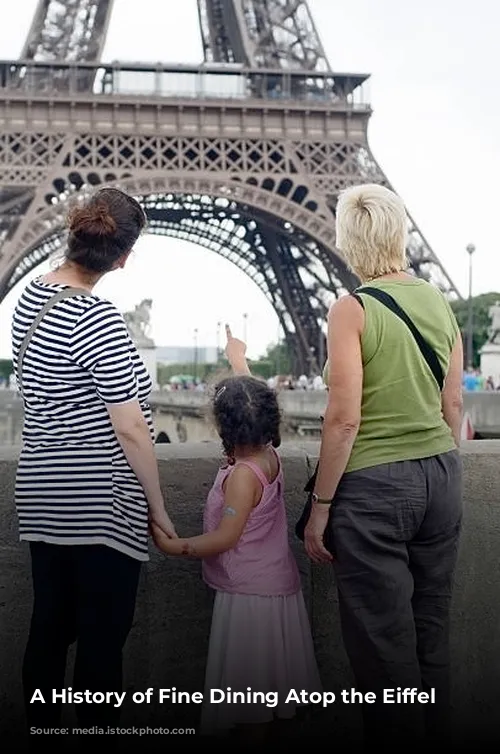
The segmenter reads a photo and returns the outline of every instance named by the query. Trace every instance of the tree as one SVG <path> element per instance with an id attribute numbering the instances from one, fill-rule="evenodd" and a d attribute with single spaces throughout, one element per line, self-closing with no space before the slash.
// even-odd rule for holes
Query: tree
<path id="1" fill-rule="evenodd" d="M 4 381 L 8 382 L 10 375 L 14 373 L 13 364 L 12 360 L 8 359 L 0 359 L 0 381 Z"/>
<path id="2" fill-rule="evenodd" d="M 162 386 L 168 384 L 172 376 L 183 375 L 193 377 L 196 370 L 196 377 L 200 380 L 207 380 L 217 369 L 217 364 L 197 364 L 195 369 L 193 362 L 185 364 L 171 364 L 167 365 L 161 364 L 157 364 L 157 380 L 159 385 Z"/>
<path id="3" fill-rule="evenodd" d="M 488 331 L 490 324 L 489 309 L 498 301 L 500 301 L 500 293 L 491 292 L 473 297 L 472 301 L 473 321 L 473 367 L 479 367 L 480 361 L 480 350 L 488 339 Z M 467 341 L 468 305 L 468 299 L 452 302 L 451 305 L 462 333 L 463 340 L 465 345 Z"/>
<path id="4" fill-rule="evenodd" d="M 276 375 L 287 375 L 292 373 L 292 361 L 287 344 L 282 342 L 278 344 L 270 344 L 266 350 L 266 354 L 255 361 L 251 362 L 251 369 L 254 374 L 259 375 L 267 379 Z"/>

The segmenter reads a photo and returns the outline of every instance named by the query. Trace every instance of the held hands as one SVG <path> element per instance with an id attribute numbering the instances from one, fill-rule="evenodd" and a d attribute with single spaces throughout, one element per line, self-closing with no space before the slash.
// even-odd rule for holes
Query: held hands
<path id="1" fill-rule="evenodd" d="M 175 537 L 168 537 L 163 530 L 153 521 L 151 521 L 150 526 L 152 536 L 156 547 L 167 554 L 176 554 L 174 544 L 174 540 L 179 538 L 175 534 Z"/>
<path id="2" fill-rule="evenodd" d="M 332 562 L 333 558 L 330 552 L 325 548 L 323 540 L 324 534 L 329 518 L 329 505 L 313 504 L 308 522 L 305 528 L 304 537 L 305 548 L 308 555 L 315 563 L 323 563 Z"/>
<path id="3" fill-rule="evenodd" d="M 166 539 L 177 539 L 178 537 L 174 526 L 169 516 L 163 507 L 161 510 L 155 511 L 150 513 L 150 529 L 152 534 L 154 535 L 153 527 L 160 531 Z"/>

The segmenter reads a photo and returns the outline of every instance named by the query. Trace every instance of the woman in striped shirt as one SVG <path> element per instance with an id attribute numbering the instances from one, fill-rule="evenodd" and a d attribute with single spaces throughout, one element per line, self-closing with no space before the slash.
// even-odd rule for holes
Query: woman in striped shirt
<path id="1" fill-rule="evenodd" d="M 77 640 L 73 691 L 120 691 L 122 683 L 122 649 L 132 624 L 141 562 L 148 560 L 148 518 L 170 537 L 177 536 L 165 509 L 154 451 L 151 414 L 147 401 L 152 382 L 131 340 L 122 316 L 111 303 L 93 294 L 93 288 L 104 274 L 123 267 L 147 220 L 137 201 L 117 189 L 102 189 L 70 214 L 68 243 L 64 262 L 53 272 L 28 284 L 15 309 L 12 327 L 13 359 L 25 409 L 23 444 L 16 480 L 16 503 L 21 539 L 30 543 L 34 597 L 34 607 L 23 669 L 24 692 L 29 725 L 58 727 L 61 706 L 52 702 L 52 689 L 63 689 L 68 646 Z M 77 705 L 79 721 L 84 726 L 116 723 L 119 710 L 111 705 Z M 49 300 L 52 304 L 29 336 L 28 332 Z M 36 689 L 40 690 L 46 703 L 30 702 Z"/>

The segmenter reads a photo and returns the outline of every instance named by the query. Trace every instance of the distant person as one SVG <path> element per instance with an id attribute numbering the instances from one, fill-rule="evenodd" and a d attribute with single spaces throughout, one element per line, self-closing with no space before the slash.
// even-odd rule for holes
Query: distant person
<path id="1" fill-rule="evenodd" d="M 313 379 L 312 385 L 312 389 L 316 391 L 321 390 L 325 390 L 326 388 L 323 378 L 321 375 L 316 375 Z"/>
<path id="2" fill-rule="evenodd" d="M 297 381 L 297 389 L 307 390 L 309 381 L 306 375 L 302 374 L 303 375 L 300 375 Z"/>
<path id="3" fill-rule="evenodd" d="M 479 385 L 478 378 L 476 372 L 472 368 L 468 368 L 463 377 L 463 388 L 468 392 L 475 391 L 479 389 Z"/>
<path id="4" fill-rule="evenodd" d="M 485 385 L 485 389 L 488 391 L 494 391 L 495 389 L 495 384 L 492 376 L 489 376 L 486 381 Z"/>
<path id="5" fill-rule="evenodd" d="M 76 640 L 75 678 L 70 683 L 74 691 L 120 691 L 122 687 L 122 650 L 132 625 L 141 563 L 148 560 L 148 518 L 169 537 L 176 533 L 165 509 L 154 451 L 152 421 L 147 399 L 153 385 L 128 332 L 123 318 L 112 303 L 93 294 L 93 287 L 106 273 L 123 268 L 146 222 L 144 212 L 134 199 L 117 189 L 100 189 L 84 204 L 69 214 L 69 235 L 64 260 L 57 269 L 27 285 L 14 311 L 12 329 L 14 365 L 24 404 L 23 444 L 17 473 L 15 495 L 21 539 L 30 543 L 34 604 L 23 669 L 24 694 L 29 727 L 59 728 L 60 703 L 51 703 L 52 689 L 64 689 L 67 649 Z M 117 722 L 120 710 L 111 704 L 78 704 L 75 710 L 80 724 L 86 727 Z M 30 703 L 36 688 L 42 692 L 46 703 Z"/>
<path id="6" fill-rule="evenodd" d="M 240 725 L 245 740 L 252 732 L 258 737 L 266 735 L 266 724 L 272 721 L 274 716 L 286 718 L 294 716 L 296 704 L 284 702 L 291 689 L 312 693 L 321 690 L 309 622 L 297 566 L 288 542 L 283 473 L 280 459 L 275 449 L 280 445 L 280 413 L 276 393 L 263 382 L 250 376 L 245 356 L 246 345 L 233 337 L 228 327 L 226 353 L 235 376 L 221 381 L 217 386 L 213 403 L 214 418 L 228 462 L 220 469 L 207 499 L 204 518 L 204 534 L 172 541 L 153 523 L 153 533 L 157 546 L 169 555 L 203 559 L 203 576 L 206 583 L 216 592 L 205 681 L 207 699 L 211 689 L 230 689 L 234 692 L 258 691 L 278 693 L 279 704 L 274 709 L 262 703 L 234 703 L 205 704 L 202 717 L 202 734 L 216 734 Z"/>
<path id="7" fill-rule="evenodd" d="M 408 220 L 403 203 L 397 195 L 380 185 L 365 185 L 349 189 L 340 195 L 336 211 L 337 246 L 347 264 L 363 283 L 355 296 L 344 296 L 332 305 L 328 318 L 328 362 L 324 377 L 330 389 L 323 423 L 319 467 L 315 483 L 312 510 L 305 534 L 306 551 L 315 562 L 333 562 L 344 642 L 360 692 L 375 692 L 379 701 L 385 688 L 435 689 L 436 704 L 362 704 L 367 749 L 405 750 L 425 734 L 429 741 L 439 741 L 444 752 L 449 745 L 449 613 L 462 517 L 462 467 L 459 452 L 462 418 L 462 343 L 457 323 L 448 302 L 437 288 L 407 273 L 406 249 Z M 407 323 L 396 313 L 398 305 L 419 331 L 434 356 L 424 355 Z M 328 526 L 331 537 L 333 554 L 326 549 L 323 539 Z"/>

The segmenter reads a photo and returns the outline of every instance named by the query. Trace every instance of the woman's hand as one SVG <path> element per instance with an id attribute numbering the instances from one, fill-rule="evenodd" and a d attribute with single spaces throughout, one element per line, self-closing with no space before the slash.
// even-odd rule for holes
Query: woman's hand
<path id="1" fill-rule="evenodd" d="M 235 374 L 250 374 L 247 363 L 246 356 L 246 344 L 242 341 L 232 336 L 231 330 L 228 324 L 225 326 L 227 342 L 225 350 L 225 355 L 229 362 L 232 369 Z"/>
<path id="2" fill-rule="evenodd" d="M 152 536 L 156 547 L 167 554 L 172 554 L 170 555 L 178 554 L 174 546 L 174 541 L 178 538 L 176 534 L 174 538 L 169 536 L 153 521 L 151 521 L 150 526 Z"/>
<path id="3" fill-rule="evenodd" d="M 150 526 L 153 534 L 153 527 L 160 531 L 168 539 L 177 539 L 178 537 L 173 524 L 169 516 L 164 508 L 150 512 Z"/>
<path id="4" fill-rule="evenodd" d="M 305 548 L 308 555 L 314 562 L 321 563 L 332 562 L 333 558 L 330 552 L 325 548 L 323 540 L 326 527 L 328 523 L 330 506 L 318 503 L 312 505 L 311 513 L 305 529 L 304 540 Z"/>

